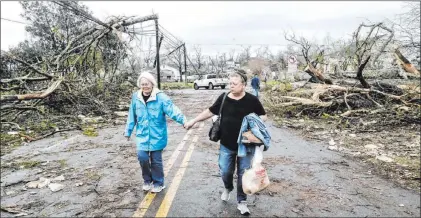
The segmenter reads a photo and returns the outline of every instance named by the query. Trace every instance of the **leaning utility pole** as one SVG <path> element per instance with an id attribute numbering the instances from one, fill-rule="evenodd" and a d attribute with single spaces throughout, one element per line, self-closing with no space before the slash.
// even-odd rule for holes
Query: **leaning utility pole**
<path id="1" fill-rule="evenodd" d="M 164 37 L 161 33 L 161 35 L 160 40 L 158 45 L 159 45 L 158 51 L 159 51 Z M 153 68 L 155 68 L 157 63 L 157 60 L 156 57 L 153 65 Z"/>
<path id="2" fill-rule="evenodd" d="M 192 66 L 196 73 L 197 74 L 199 74 L 199 72 L 196 68 L 194 64 L 192 62 L 188 56 L 187 57 L 187 58 Z"/>
<path id="3" fill-rule="evenodd" d="M 185 43 L 183 43 L 184 51 L 184 71 L 185 77 L 184 77 L 186 85 L 187 83 L 187 66 L 186 55 L 187 57 L 186 53 L 186 50 Z"/>
<path id="4" fill-rule="evenodd" d="M 179 65 L 180 76 L 180 80 L 182 83 L 183 76 L 182 78 L 181 65 L 181 57 L 179 52 L 178 55 L 179 53 L 178 58 L 178 60 L 177 58 L 179 64 L 178 67 Z M 169 53 L 168 54 L 167 56 L 171 55 L 173 53 L 179 49 L 184 46 L 184 43 L 182 44 Z M 185 64 L 185 70 L 186 68 L 186 62 Z"/>
<path id="5" fill-rule="evenodd" d="M 159 53 L 159 49 L 160 45 L 158 31 L 159 33 L 158 20 L 159 19 L 155 19 L 156 36 L 156 65 L 157 77 L 158 89 L 161 89 L 160 78 L 160 64 Z"/>

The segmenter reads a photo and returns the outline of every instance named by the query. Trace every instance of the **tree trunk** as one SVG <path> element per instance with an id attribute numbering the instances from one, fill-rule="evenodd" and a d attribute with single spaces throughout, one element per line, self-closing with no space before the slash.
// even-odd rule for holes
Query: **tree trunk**
<path id="1" fill-rule="evenodd" d="M 397 58 L 399 64 L 405 71 L 414 75 L 420 75 L 420 72 L 414 65 L 410 63 L 408 59 L 403 56 L 399 50 L 400 49 L 396 49 L 394 53 L 396 58 Z"/>
<path id="2" fill-rule="evenodd" d="M 41 99 L 42 99 L 48 96 L 56 90 L 59 86 L 63 80 L 59 80 L 57 81 L 56 81 L 46 90 L 42 93 L 31 93 L 20 95 L 2 95 L 0 99 L 0 102 L 5 102 L 19 100 Z"/>
<path id="3" fill-rule="evenodd" d="M 313 67 L 311 63 L 309 63 L 305 69 L 304 71 L 310 75 L 312 76 L 312 81 L 318 81 L 316 80 L 323 82 L 327 84 L 333 84 L 331 80 L 324 78 L 324 77 L 320 70 L 317 70 L 317 69 Z"/>
<path id="4" fill-rule="evenodd" d="M 370 88 L 370 86 L 365 80 L 362 74 L 363 71 L 371 56 L 367 56 L 369 57 L 359 66 L 357 73 L 357 78 L 361 83 L 364 88 Z"/>

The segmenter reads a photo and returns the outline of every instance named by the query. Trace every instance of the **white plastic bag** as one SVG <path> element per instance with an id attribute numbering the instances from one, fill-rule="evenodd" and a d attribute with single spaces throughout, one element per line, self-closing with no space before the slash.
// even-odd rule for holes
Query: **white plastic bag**
<path id="1" fill-rule="evenodd" d="M 242 179 L 242 185 L 244 193 L 251 195 L 260 191 L 266 188 L 270 183 L 267 173 L 267 172 L 263 166 L 262 165 L 264 144 L 260 146 L 256 146 L 255 153 L 252 162 L 252 167 L 244 172 Z"/>

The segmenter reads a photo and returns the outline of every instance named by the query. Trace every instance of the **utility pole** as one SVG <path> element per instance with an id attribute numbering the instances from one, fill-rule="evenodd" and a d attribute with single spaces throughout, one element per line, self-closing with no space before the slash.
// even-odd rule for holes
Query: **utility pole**
<path id="1" fill-rule="evenodd" d="M 160 78 L 160 67 L 159 50 L 160 45 L 159 38 L 159 34 L 158 36 L 159 31 L 158 24 L 158 19 L 155 19 L 156 36 L 156 61 L 157 77 L 158 89 L 161 89 Z"/>
<path id="2" fill-rule="evenodd" d="M 185 43 L 183 43 L 184 51 L 184 68 L 185 76 L 184 80 L 185 78 L 185 82 L 187 85 L 187 66 L 186 62 L 187 64 L 186 58 L 187 54 L 186 56 L 186 50 Z"/>
<path id="3" fill-rule="evenodd" d="M 160 38 L 158 51 L 159 51 L 164 37 L 162 33 Z M 157 63 L 157 59 L 155 59 L 153 66 L 153 68 L 155 68 Z"/>
<path id="4" fill-rule="evenodd" d="M 174 49 L 174 50 L 167 54 L 167 56 L 171 55 L 171 54 L 183 46 L 183 44 L 181 44 L 181 45 Z"/>
<path id="5" fill-rule="evenodd" d="M 194 69 L 196 73 L 196 74 L 200 74 L 199 73 L 195 66 L 192 62 L 188 56 L 187 57 L 187 58 L 191 64 Z"/>

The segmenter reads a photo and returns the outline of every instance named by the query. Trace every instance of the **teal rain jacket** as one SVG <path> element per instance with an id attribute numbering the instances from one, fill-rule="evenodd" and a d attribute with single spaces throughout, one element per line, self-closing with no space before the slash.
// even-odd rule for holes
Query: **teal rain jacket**
<path id="1" fill-rule="evenodd" d="M 130 137 L 136 125 L 136 131 L 135 133 L 137 150 L 152 151 L 161 150 L 165 148 L 168 140 L 167 125 L 165 115 L 166 115 L 178 123 L 183 124 L 186 122 L 186 118 L 178 107 L 174 105 L 170 98 L 164 93 L 155 87 L 146 103 L 144 101 L 140 90 L 133 94 L 129 111 L 125 132 L 124 135 Z"/>

